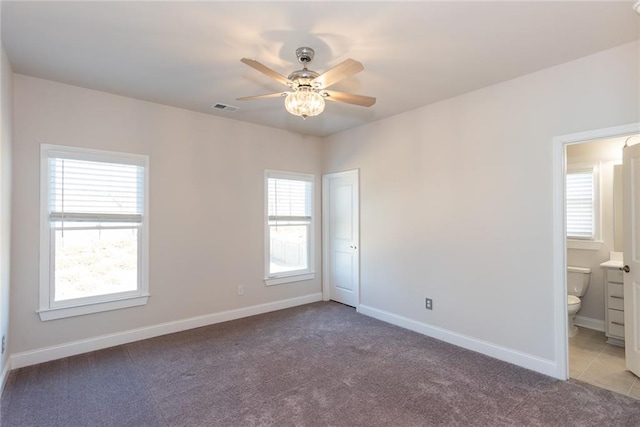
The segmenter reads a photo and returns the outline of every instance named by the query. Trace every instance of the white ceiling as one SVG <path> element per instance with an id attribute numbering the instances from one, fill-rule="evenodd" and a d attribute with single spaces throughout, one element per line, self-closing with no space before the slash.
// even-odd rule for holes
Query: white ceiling
<path id="1" fill-rule="evenodd" d="M 22 2 L 2 1 L 2 41 L 15 72 L 215 115 L 311 135 L 324 136 L 601 51 L 639 38 L 640 18 L 632 9 L 632 1 L 583 2 L 579 1 L 485 2 L 382 1 L 296 2 L 202 2 Z M 349 57 L 361 61 L 366 70 L 336 85 L 331 89 L 378 97 L 371 109 L 329 102 L 323 114 L 305 121 L 285 112 L 282 98 L 254 101 L 235 101 L 237 97 L 281 91 L 284 87 L 240 62 L 240 57 L 254 58 L 284 75 L 300 68 L 293 53 L 300 45 L 315 48 L 317 56 L 309 68 L 321 72 Z M 215 111 L 210 107 L 216 102 L 242 107 L 236 112 Z"/>

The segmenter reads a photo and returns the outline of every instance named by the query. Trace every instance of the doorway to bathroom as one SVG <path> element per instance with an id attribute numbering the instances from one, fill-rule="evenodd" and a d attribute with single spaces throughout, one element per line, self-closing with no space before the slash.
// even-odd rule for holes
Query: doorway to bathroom
<path id="1" fill-rule="evenodd" d="M 560 137 L 562 153 L 562 220 L 561 235 L 563 250 L 561 273 L 562 278 L 560 290 L 563 298 L 562 311 L 565 321 L 557 323 L 563 330 L 558 332 L 557 336 L 562 336 L 560 345 L 564 350 L 567 363 L 565 377 L 581 381 L 640 399 L 640 379 L 628 370 L 625 352 L 624 300 L 623 283 L 624 221 L 623 170 L 623 145 L 639 141 L 640 125 L 634 125 L 605 129 Z M 587 271 L 590 277 L 585 293 L 574 292 L 571 281 L 575 276 L 575 271 Z M 574 312 L 576 299 L 579 308 L 573 319 L 569 314 Z M 578 333 L 571 337 L 572 325 L 576 326 Z M 568 267 L 581 267 L 571 273 L 567 273 Z M 567 294 L 573 294 L 579 298 L 571 297 Z"/>

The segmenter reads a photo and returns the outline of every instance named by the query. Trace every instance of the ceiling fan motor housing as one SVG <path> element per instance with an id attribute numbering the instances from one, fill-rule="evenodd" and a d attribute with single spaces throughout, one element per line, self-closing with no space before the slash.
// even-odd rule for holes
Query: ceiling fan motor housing
<path id="1" fill-rule="evenodd" d="M 316 72 L 305 68 L 304 69 L 295 71 L 291 73 L 288 77 L 289 80 L 294 83 L 294 87 L 305 86 L 311 86 L 311 81 L 320 75 Z"/>

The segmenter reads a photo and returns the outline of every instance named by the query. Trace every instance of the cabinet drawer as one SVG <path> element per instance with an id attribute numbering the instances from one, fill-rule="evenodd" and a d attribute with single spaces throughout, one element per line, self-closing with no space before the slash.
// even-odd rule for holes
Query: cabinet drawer
<path id="1" fill-rule="evenodd" d="M 621 270 L 613 269 L 608 269 L 607 272 L 607 281 L 610 282 L 623 283 L 623 274 Z"/>
<path id="2" fill-rule="evenodd" d="M 624 299 L 623 301 L 624 293 L 624 286 L 619 283 L 607 283 L 607 300 L 608 308 L 614 308 L 617 310 L 624 310 Z"/>
<path id="3" fill-rule="evenodd" d="M 608 298 L 608 306 L 606 306 L 610 309 L 620 310 L 620 311 L 624 310 L 624 301 L 622 297 L 610 295 Z"/>
<path id="4" fill-rule="evenodd" d="M 608 329 L 609 335 L 619 336 L 624 339 L 624 312 L 619 310 L 609 309 L 608 312 Z"/>
<path id="5" fill-rule="evenodd" d="M 607 283 L 607 295 L 610 297 L 616 297 L 623 298 L 624 296 L 624 289 L 622 284 L 614 283 Z"/>
<path id="6" fill-rule="evenodd" d="M 620 310 L 624 310 L 624 302 L 623 297 L 624 293 L 624 289 L 622 284 L 614 283 L 607 283 L 607 308 L 611 309 Z"/>

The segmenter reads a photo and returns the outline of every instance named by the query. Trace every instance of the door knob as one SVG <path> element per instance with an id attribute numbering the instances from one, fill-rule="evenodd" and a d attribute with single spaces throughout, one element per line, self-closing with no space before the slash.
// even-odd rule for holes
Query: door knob
<path id="1" fill-rule="evenodd" d="M 619 268 L 619 270 L 626 272 L 624 273 L 629 273 L 630 271 L 630 267 L 628 265 L 624 265 L 626 266 Z"/>

